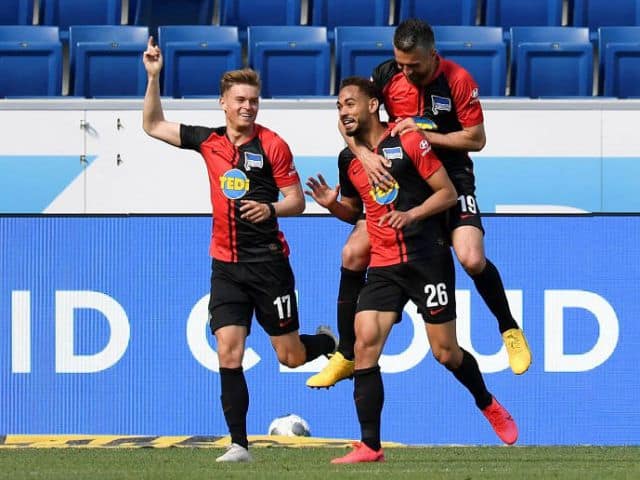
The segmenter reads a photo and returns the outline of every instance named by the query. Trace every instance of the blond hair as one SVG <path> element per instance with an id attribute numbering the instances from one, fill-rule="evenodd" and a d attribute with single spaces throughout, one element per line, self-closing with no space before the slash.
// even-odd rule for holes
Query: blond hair
<path id="1" fill-rule="evenodd" d="M 220 94 L 221 96 L 233 86 L 237 84 L 255 86 L 259 91 L 261 87 L 261 83 L 259 75 L 256 71 L 250 68 L 245 68 L 243 69 L 228 71 L 224 73 L 220 81 Z"/>

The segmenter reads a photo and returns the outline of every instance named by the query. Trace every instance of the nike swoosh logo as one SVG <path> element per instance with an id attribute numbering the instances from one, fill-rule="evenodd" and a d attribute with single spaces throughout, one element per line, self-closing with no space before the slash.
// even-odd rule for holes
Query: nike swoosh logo
<path id="1" fill-rule="evenodd" d="M 279 326 L 282 328 L 286 327 L 288 325 L 292 322 L 292 318 L 287 319 L 289 320 L 281 321 L 279 322 Z"/>
<path id="2" fill-rule="evenodd" d="M 461 219 L 465 219 L 475 216 L 472 214 L 464 214 L 460 216 Z"/>
<path id="3" fill-rule="evenodd" d="M 433 316 L 434 316 L 445 310 L 445 307 L 440 307 L 442 308 L 434 309 L 429 310 L 429 314 Z"/>

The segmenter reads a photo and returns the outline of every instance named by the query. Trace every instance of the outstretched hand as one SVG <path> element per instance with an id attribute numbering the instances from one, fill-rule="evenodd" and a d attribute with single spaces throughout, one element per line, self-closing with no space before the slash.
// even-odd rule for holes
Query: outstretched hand
<path id="1" fill-rule="evenodd" d="M 336 202 L 340 191 L 340 185 L 337 185 L 333 188 L 330 187 L 322 175 L 318 173 L 318 178 L 309 177 L 306 183 L 310 190 L 305 190 L 305 194 L 312 197 L 316 202 L 325 208 L 328 208 Z"/>
<path id="2" fill-rule="evenodd" d="M 153 36 L 150 36 L 148 40 L 147 48 L 143 55 L 143 63 L 146 71 L 149 76 L 157 76 L 161 70 L 163 66 L 163 59 L 162 54 L 160 49 L 154 42 Z"/>

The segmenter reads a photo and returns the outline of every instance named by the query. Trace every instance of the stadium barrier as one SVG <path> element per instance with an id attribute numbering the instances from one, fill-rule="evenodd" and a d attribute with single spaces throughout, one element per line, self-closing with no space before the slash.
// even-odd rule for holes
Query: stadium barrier
<path id="1" fill-rule="evenodd" d="M 207 177 L 203 163 L 195 152 L 181 151 L 146 136 L 142 130 L 141 100 L 65 100 L 8 100 L 0 102 L 0 122 L 5 132 L 0 149 L 0 213 L 206 213 L 210 211 Z M 636 180 L 640 175 L 640 139 L 635 130 L 640 100 L 539 100 L 483 99 L 488 143 L 484 150 L 474 155 L 479 204 L 483 212 L 639 212 L 640 204 Z M 300 100 L 264 100 L 258 121 L 277 131 L 290 145 L 302 178 L 322 172 L 331 183 L 337 181 L 337 154 L 344 147 L 337 129 L 335 98 Z M 181 100 L 164 99 L 164 105 L 168 119 L 189 124 L 216 126 L 224 123 L 217 99 Z M 323 210 L 310 200 L 305 213 L 317 213 Z"/>
<path id="2" fill-rule="evenodd" d="M 220 392 L 215 344 L 206 326 L 210 263 L 207 253 L 211 222 L 209 216 L 77 215 L 4 215 L 0 221 L 0 434 L 175 435 L 215 436 L 227 432 L 219 404 Z M 520 445 L 640 444 L 640 416 L 636 413 L 640 380 L 634 367 L 640 362 L 640 308 L 636 300 L 637 260 L 640 255 L 640 216 L 620 215 L 500 216 L 485 217 L 488 256 L 500 267 L 514 314 L 527 332 L 534 358 L 530 371 L 518 378 L 511 373 L 495 323 L 464 272 L 457 271 L 458 336 L 462 345 L 476 355 L 490 390 L 508 407 L 520 426 Z M 422 323 L 413 306 L 406 306 L 401 323 L 394 328 L 381 361 L 386 393 L 382 439 L 409 444 L 498 444 L 490 426 L 474 406 L 472 398 L 430 354 Z M 292 412 L 308 420 L 314 437 L 357 438 L 359 434 L 352 397 L 352 382 L 344 381 L 331 390 L 313 391 L 304 386 L 305 378 L 322 367 L 323 359 L 294 371 L 278 366 L 266 336 L 256 325 L 248 343 L 244 366 L 252 397 L 248 421 L 249 434 L 264 434 L 273 417 Z M 335 324 L 335 307 L 341 247 L 351 227 L 327 216 L 304 216 L 279 220 L 291 246 L 303 331 L 310 332 L 320 324 Z"/>

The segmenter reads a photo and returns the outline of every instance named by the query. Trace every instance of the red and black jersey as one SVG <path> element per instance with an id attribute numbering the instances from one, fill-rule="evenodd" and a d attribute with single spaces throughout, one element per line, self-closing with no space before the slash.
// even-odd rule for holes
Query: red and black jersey
<path id="1" fill-rule="evenodd" d="M 226 135 L 226 127 L 211 128 L 180 125 L 181 148 L 197 150 L 204 157 L 209 177 L 211 201 L 213 209 L 213 222 L 210 255 L 215 259 L 228 262 L 261 262 L 289 256 L 288 246 L 275 217 L 259 223 L 254 223 L 241 219 L 240 208 L 242 200 L 252 200 L 262 203 L 277 202 L 279 197 L 279 189 L 300 182 L 299 177 L 294 165 L 292 155 L 286 142 L 271 130 L 256 124 L 254 136 L 239 147 L 231 143 Z"/>
<path id="2" fill-rule="evenodd" d="M 371 244 L 371 267 L 394 265 L 427 258 L 439 254 L 448 249 L 448 235 L 445 227 L 444 214 L 431 216 L 398 230 L 387 225 L 379 226 L 378 221 L 386 213 L 392 210 L 407 211 L 423 203 L 433 192 L 426 180 L 443 165 L 432 150 L 430 145 L 418 132 L 411 132 L 400 136 L 390 137 L 391 126 L 390 125 L 375 151 L 391 161 L 390 173 L 396 179 L 396 186 L 386 191 L 370 186 L 367 175 L 361 163 L 347 147 L 341 152 L 338 159 L 341 193 L 344 197 L 361 197 L 365 208 L 367 229 Z"/>
<path id="3" fill-rule="evenodd" d="M 389 60 L 374 68 L 372 79 L 382 93 L 385 109 L 392 121 L 402 118 L 416 116 L 427 117 L 436 123 L 439 133 L 448 133 L 457 131 L 483 123 L 483 114 L 479 98 L 479 91 L 476 82 L 466 70 L 457 64 L 438 56 L 438 67 L 432 78 L 425 87 L 419 87 L 411 83 L 399 69 L 395 60 Z M 472 169 L 472 162 L 467 152 L 456 150 L 438 148 L 434 146 L 434 150 L 443 163 L 449 174 Z"/>

